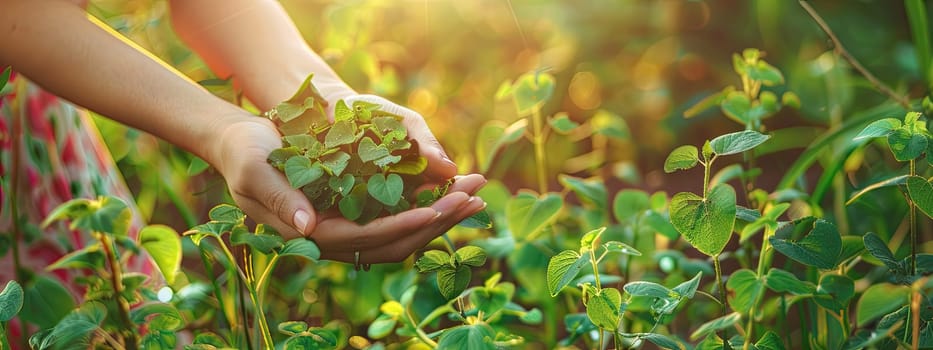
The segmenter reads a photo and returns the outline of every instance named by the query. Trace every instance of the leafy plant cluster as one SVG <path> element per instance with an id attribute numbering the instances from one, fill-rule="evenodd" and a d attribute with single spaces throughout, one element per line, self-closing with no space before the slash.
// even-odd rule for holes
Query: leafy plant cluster
<path id="1" fill-rule="evenodd" d="M 359 223 L 366 223 L 379 216 L 397 213 L 431 201 L 443 193 L 429 191 L 416 195 L 412 192 L 424 182 L 418 175 L 426 169 L 427 161 L 419 155 L 417 141 L 408 138 L 401 117 L 381 110 L 379 105 L 357 100 L 349 107 L 342 99 L 336 103 L 332 124 L 324 112 L 325 101 L 313 85 L 309 76 L 293 97 L 263 115 L 276 122 L 282 135 L 283 147 L 275 150 L 268 157 L 269 163 L 284 173 L 292 186 L 301 189 L 311 201 L 316 210 L 325 211 L 336 206 L 344 217 Z"/>

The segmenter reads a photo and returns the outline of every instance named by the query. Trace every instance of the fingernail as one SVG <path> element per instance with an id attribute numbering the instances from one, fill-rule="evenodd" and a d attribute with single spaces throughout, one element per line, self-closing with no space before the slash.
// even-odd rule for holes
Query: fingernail
<path id="1" fill-rule="evenodd" d="M 439 152 L 442 160 L 445 162 L 455 166 L 456 165 L 443 150 L 440 150 Z"/>
<path id="2" fill-rule="evenodd" d="M 295 212 L 293 219 L 293 223 L 296 229 L 303 235 L 305 234 L 305 230 L 307 226 L 310 219 L 310 214 L 304 210 L 300 209 Z"/>

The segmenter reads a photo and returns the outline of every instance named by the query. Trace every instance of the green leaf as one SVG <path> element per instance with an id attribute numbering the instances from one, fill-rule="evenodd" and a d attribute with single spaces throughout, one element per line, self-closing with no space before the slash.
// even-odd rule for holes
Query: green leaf
<path id="1" fill-rule="evenodd" d="M 301 321 L 286 321 L 278 324 L 277 328 L 279 331 L 281 333 L 292 336 L 297 335 L 308 330 L 308 323 Z"/>
<path id="2" fill-rule="evenodd" d="M 603 288 L 586 300 L 586 313 L 590 320 L 598 327 L 607 330 L 616 331 L 621 317 L 621 311 L 620 311 L 622 296 L 618 289 L 612 288 Z"/>
<path id="3" fill-rule="evenodd" d="M 290 184 L 293 188 L 299 188 L 311 183 L 320 178 L 324 173 L 322 166 L 319 162 L 312 163 L 311 160 L 303 156 L 295 156 L 286 160 L 285 168 L 285 172 Z"/>
<path id="4" fill-rule="evenodd" d="M 775 250 L 794 260 L 806 265 L 817 267 L 823 269 L 831 269 L 836 267 L 838 257 L 841 251 L 842 242 L 839 233 L 833 224 L 818 218 L 809 234 L 799 240 L 794 241 L 787 237 L 780 237 L 777 235 L 770 237 L 770 242 Z"/>
<path id="5" fill-rule="evenodd" d="M 455 261 L 459 264 L 475 267 L 478 267 L 484 265 L 486 261 L 486 254 L 481 247 L 471 246 L 468 245 L 457 249 L 454 255 Z"/>
<path id="6" fill-rule="evenodd" d="M 496 154 L 503 147 L 519 140 L 527 128 L 528 122 L 528 118 L 523 118 L 516 121 L 512 125 L 507 125 L 503 122 L 498 120 L 491 120 L 482 125 L 478 132 L 476 144 L 476 159 L 481 172 L 488 171 Z"/>
<path id="7" fill-rule="evenodd" d="M 678 193 L 671 201 L 671 221 L 673 225 L 689 243 L 705 254 L 711 256 L 720 254 L 731 237 L 736 215 L 736 196 L 733 188 L 725 183 L 713 187 L 706 199 L 689 192 Z"/>
<path id="8" fill-rule="evenodd" d="M 563 206 L 563 200 L 559 194 L 553 193 L 548 193 L 540 196 L 536 196 L 528 192 L 520 192 L 514 196 L 507 202 L 505 211 L 508 227 L 516 239 L 523 240 L 530 240 L 539 232 L 555 219 Z"/>
<path id="9" fill-rule="evenodd" d="M 472 275 L 471 270 L 468 266 L 462 265 L 456 268 L 442 268 L 437 271 L 437 281 L 440 292 L 448 301 L 460 295 L 465 290 L 469 283 Z"/>
<path id="10" fill-rule="evenodd" d="M 633 296 L 642 296 L 665 299 L 680 298 L 679 294 L 664 286 L 653 282 L 643 281 L 634 281 L 626 284 L 623 288 L 625 292 Z"/>
<path id="11" fill-rule="evenodd" d="M 212 208 L 209 212 L 209 218 L 213 221 L 219 222 L 238 223 L 246 216 L 238 207 L 232 205 L 226 204 L 221 204 Z"/>
<path id="12" fill-rule="evenodd" d="M 336 177 L 341 175 L 346 168 L 352 156 L 342 151 L 338 151 L 321 157 L 321 162 L 324 168 L 329 171 L 329 173 Z"/>
<path id="13" fill-rule="evenodd" d="M 603 244 L 603 246 L 607 252 L 611 252 L 624 254 L 629 255 L 640 256 L 643 254 L 631 246 L 624 243 L 617 241 L 610 241 Z"/>
<path id="14" fill-rule="evenodd" d="M 567 285 L 575 278 L 581 269 L 590 263 L 590 257 L 591 251 L 587 251 L 582 254 L 573 250 L 565 250 L 554 256 L 549 261 L 546 274 L 547 278 L 548 291 L 553 298 Z"/>
<path id="15" fill-rule="evenodd" d="M 528 115 L 532 110 L 540 108 L 552 95 L 555 87 L 555 81 L 554 77 L 546 73 L 536 72 L 522 75 L 513 85 L 512 95 L 519 115 Z"/>
<path id="16" fill-rule="evenodd" d="M 590 231 L 582 235 L 580 243 L 580 250 L 581 252 L 592 249 L 594 243 L 602 234 L 606 229 L 606 227 L 601 227 Z"/>
<path id="17" fill-rule="evenodd" d="M 423 253 L 425 254 L 415 262 L 415 266 L 421 274 L 437 270 L 446 266 L 450 267 L 451 256 L 446 252 L 438 250 L 430 250 Z"/>
<path id="18" fill-rule="evenodd" d="M 703 324 L 694 331 L 690 336 L 690 340 L 695 340 L 720 330 L 732 327 L 740 321 L 741 321 L 741 314 L 734 312 L 727 315 L 714 319 Z"/>
<path id="19" fill-rule="evenodd" d="M 367 337 L 374 339 L 379 339 L 384 338 L 390 335 L 395 328 L 397 324 L 397 318 L 390 316 L 391 315 L 381 314 L 374 320 L 370 324 L 367 329 Z"/>
<path id="20" fill-rule="evenodd" d="M 667 173 L 672 173 L 678 170 L 685 170 L 690 169 L 697 165 L 699 161 L 698 149 L 694 146 L 690 145 L 685 145 L 677 148 L 670 153 L 664 163 L 664 171 Z"/>
<path id="21" fill-rule="evenodd" d="M 652 211 L 647 213 L 642 220 L 643 224 L 671 240 L 675 240 L 679 238 L 679 233 L 667 217 Z"/>
<path id="22" fill-rule="evenodd" d="M 702 271 L 699 271 L 694 277 L 689 280 L 682 283 L 672 289 L 673 291 L 681 296 L 681 298 L 693 298 L 698 287 L 702 276 Z"/>
<path id="23" fill-rule="evenodd" d="M 43 329 L 51 328 L 57 324 L 61 319 L 76 307 L 74 298 L 71 294 L 62 284 L 59 280 L 43 276 L 39 276 L 30 284 L 26 284 L 24 290 L 24 301 L 20 312 L 19 317 L 25 321 L 35 324 Z"/>
<path id="24" fill-rule="evenodd" d="M 3 291 L 0 291 L 0 322 L 6 322 L 12 319 L 20 311 L 23 306 L 24 298 L 24 291 L 17 281 L 12 280 L 7 282 Z"/>
<path id="25" fill-rule="evenodd" d="M 354 221 L 361 217 L 368 195 L 367 185 L 364 183 L 358 183 L 352 190 L 339 201 L 338 206 L 339 210 L 343 216 L 349 220 Z"/>
<path id="26" fill-rule="evenodd" d="M 397 174 L 391 173 L 384 177 L 382 174 L 375 174 L 370 177 L 367 185 L 368 193 L 374 198 L 380 202 L 388 206 L 393 206 L 397 204 L 401 198 L 404 187 L 403 179 Z"/>
<path id="27" fill-rule="evenodd" d="M 756 64 L 748 65 L 748 74 L 749 78 L 759 81 L 765 86 L 770 86 L 779 85 L 784 83 L 784 78 L 782 74 L 778 69 L 762 60 L 760 60 Z"/>
<path id="28" fill-rule="evenodd" d="M 652 208 L 650 202 L 648 195 L 644 192 L 639 190 L 625 189 L 618 192 L 615 197 L 613 203 L 613 213 L 616 219 L 620 222 L 633 222 Z"/>
<path id="29" fill-rule="evenodd" d="M 899 263 L 885 242 L 878 237 L 875 233 L 869 232 L 863 236 L 863 240 L 865 247 L 869 253 L 880 261 L 891 270 L 898 270 L 900 267 Z"/>
<path id="30" fill-rule="evenodd" d="M 525 313 L 520 316 L 520 320 L 524 323 L 529 324 L 540 324 L 543 320 L 543 314 L 539 309 L 535 308 Z"/>
<path id="31" fill-rule="evenodd" d="M 858 141 L 866 139 L 886 136 L 902 126 L 902 122 L 895 118 L 887 118 L 879 120 L 873 122 L 867 126 L 856 135 L 853 140 Z"/>
<path id="32" fill-rule="evenodd" d="M 201 173 L 211 167 L 209 163 L 198 157 L 193 156 L 186 171 L 187 175 L 192 177 Z"/>
<path id="33" fill-rule="evenodd" d="M 887 136 L 887 140 L 890 148 L 896 160 L 901 161 L 908 161 L 918 158 L 926 150 L 928 141 L 926 136 L 921 133 L 915 133 L 909 130 L 906 125 L 896 129 Z"/>
<path id="34" fill-rule="evenodd" d="M 753 271 L 746 269 L 740 269 L 732 274 L 729 278 L 727 284 L 727 288 L 733 293 L 730 293 L 729 304 L 733 311 L 744 314 L 749 312 L 756 304 L 764 289 L 764 284 Z"/>
<path id="35" fill-rule="evenodd" d="M 125 236 L 131 221 L 131 212 L 123 200 L 116 197 L 104 196 L 98 200 L 82 199 L 74 199 L 60 205 L 49 214 L 42 224 L 43 228 L 55 220 L 71 219 L 70 228 L 107 233 L 118 236 Z"/>
<path id="36" fill-rule="evenodd" d="M 334 113 L 334 118 L 335 122 L 342 121 L 352 121 L 356 119 L 356 115 L 350 108 L 342 98 L 336 102 Z"/>
<path id="37" fill-rule="evenodd" d="M 182 257 L 182 248 L 181 241 L 177 232 L 173 229 L 167 226 L 161 225 L 150 225 L 145 227 L 139 232 L 138 237 L 139 243 L 153 259 L 166 281 L 169 285 L 174 284 L 176 274 L 179 270 Z"/>
<path id="38" fill-rule="evenodd" d="M 611 138 L 622 140 L 626 140 L 630 139 L 630 133 L 629 128 L 625 120 L 620 116 L 614 113 L 601 109 L 592 116 L 589 121 L 594 134 L 604 135 Z"/>
<path id="39" fill-rule="evenodd" d="M 104 268 L 105 266 L 106 257 L 100 249 L 100 244 L 96 243 L 87 246 L 79 250 L 68 253 L 45 268 L 50 271 L 60 269 L 89 269 L 96 272 Z"/>
<path id="40" fill-rule="evenodd" d="M 284 240 L 281 236 L 266 234 L 256 234 L 249 232 L 244 226 L 239 226 L 234 228 L 231 233 L 230 240 L 233 245 L 247 245 L 264 254 L 269 254 L 273 252 L 273 250 L 278 249 L 284 245 Z"/>
<path id="41" fill-rule="evenodd" d="M 751 108 L 751 101 L 747 95 L 743 92 L 737 91 L 733 91 L 728 94 L 722 102 L 721 109 L 726 116 L 743 125 L 748 124 L 750 120 L 749 116 L 749 112 Z"/>
<path id="42" fill-rule="evenodd" d="M 442 333 L 437 345 L 437 349 L 462 350 L 496 350 L 495 339 L 495 331 L 486 324 L 481 323 L 459 326 L 448 329 Z"/>
<path id="43" fill-rule="evenodd" d="M 910 287 L 902 285 L 896 285 L 888 283 L 878 283 L 870 286 L 863 292 L 856 305 L 856 320 L 858 326 L 862 327 L 871 322 L 905 305 L 909 304 L 910 298 Z"/>
<path id="44" fill-rule="evenodd" d="M 325 136 L 324 144 L 326 148 L 332 148 L 347 144 L 353 143 L 356 138 L 356 126 L 354 122 L 350 121 L 338 121 L 340 122 L 335 122 Z"/>
<path id="45" fill-rule="evenodd" d="M 386 170 L 393 173 L 408 175 L 418 175 L 424 172 L 427 167 L 427 159 L 419 156 L 419 157 L 410 158 L 404 157 L 397 163 L 389 165 Z"/>
<path id="46" fill-rule="evenodd" d="M 565 187 L 573 191 L 581 202 L 588 207 L 601 211 L 605 210 L 608 205 L 608 197 L 606 187 L 602 179 L 596 177 L 588 179 L 584 179 L 562 174 L 558 175 L 559 182 Z"/>
<path id="47" fill-rule="evenodd" d="M 314 261 L 319 260 L 321 253 L 319 248 L 315 243 L 315 242 L 309 239 L 297 238 L 287 240 L 278 252 L 279 256 L 296 256 L 305 258 Z"/>
<path id="48" fill-rule="evenodd" d="M 909 175 L 902 175 L 883 180 L 869 185 L 860 190 L 852 195 L 850 199 L 846 203 L 846 205 L 849 205 L 856 201 L 857 199 L 867 193 L 877 189 L 886 187 L 895 186 L 906 184 L 908 179 Z"/>
<path id="49" fill-rule="evenodd" d="M 816 286 L 808 281 L 801 281 L 796 276 L 789 272 L 778 268 L 771 268 L 765 278 L 765 285 L 770 289 L 778 293 L 786 293 L 788 292 L 794 295 L 810 295 L 816 293 Z"/>
<path id="50" fill-rule="evenodd" d="M 912 202 L 916 205 L 917 208 L 929 217 L 933 219 L 933 185 L 924 178 L 917 176 L 911 176 L 907 178 L 907 185 L 908 193 Z"/>
<path id="51" fill-rule="evenodd" d="M 660 334 L 656 333 L 624 333 L 623 335 L 628 338 L 633 338 L 642 339 L 646 340 L 659 347 L 665 349 L 669 349 L 686 350 L 687 348 L 680 342 L 665 335 Z"/>
<path id="52" fill-rule="evenodd" d="M 814 296 L 814 300 L 818 305 L 836 312 L 838 312 L 848 307 L 848 302 L 855 294 L 854 280 L 846 276 L 831 274 L 826 274 L 821 277 L 817 288 L 817 292 Z"/>
<path id="53" fill-rule="evenodd" d="M 486 315 L 491 315 L 503 309 L 510 300 L 510 296 L 508 292 L 500 288 L 496 288 L 480 287 L 482 288 L 477 288 L 470 293 L 469 298 L 470 302 Z"/>
<path id="54" fill-rule="evenodd" d="M 548 119 L 548 123 L 551 128 L 555 131 L 560 134 L 567 134 L 579 127 L 579 123 L 576 122 L 570 119 L 566 113 L 562 113 Z"/>
<path id="55" fill-rule="evenodd" d="M 184 319 L 174 305 L 165 303 L 151 302 L 133 308 L 130 313 L 130 317 L 134 324 L 141 325 L 145 324 L 150 331 L 174 332 L 179 330 L 185 326 Z"/>
<path id="56" fill-rule="evenodd" d="M 492 222 L 490 216 L 486 210 L 482 210 L 458 223 L 459 226 L 467 228 L 471 228 L 488 229 L 493 227 Z"/>
<path id="57" fill-rule="evenodd" d="M 762 134 L 756 131 L 747 130 L 719 136 L 710 141 L 710 145 L 715 153 L 719 155 L 727 155 L 739 153 L 752 149 L 756 147 L 769 139 L 770 135 Z"/>
<path id="58" fill-rule="evenodd" d="M 754 345 L 760 350 L 785 350 L 782 338 L 774 332 L 769 330 L 763 335 L 759 339 Z"/>
<path id="59" fill-rule="evenodd" d="M 345 174 L 339 177 L 335 176 L 329 178 L 328 182 L 328 186 L 336 193 L 340 194 L 342 196 L 346 196 L 352 190 L 356 180 L 354 176 L 350 174 Z"/>
<path id="60" fill-rule="evenodd" d="M 107 309 L 102 303 L 95 301 L 91 301 L 83 304 L 64 317 L 52 330 L 44 340 L 40 348 L 56 347 L 54 348 L 66 347 L 75 343 L 82 343 L 81 339 L 86 339 L 89 334 L 100 327 L 107 314 Z"/>
<path id="61" fill-rule="evenodd" d="M 388 148 L 384 145 L 376 145 L 372 139 L 368 137 L 363 137 L 359 144 L 358 153 L 360 158 L 363 162 L 367 162 L 372 161 L 383 158 L 390 155 Z"/>

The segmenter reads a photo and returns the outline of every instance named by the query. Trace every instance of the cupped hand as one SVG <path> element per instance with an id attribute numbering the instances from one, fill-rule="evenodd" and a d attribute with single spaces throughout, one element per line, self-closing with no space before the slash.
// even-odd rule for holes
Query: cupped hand
<path id="1" fill-rule="evenodd" d="M 401 261 L 464 219 L 483 209 L 486 204 L 473 194 L 487 181 L 483 176 L 475 174 L 457 177 L 446 195 L 429 207 L 418 208 L 375 220 L 362 226 L 346 219 L 334 212 L 316 213 L 308 200 L 302 192 L 291 187 L 284 175 L 266 162 L 268 153 L 281 146 L 280 135 L 272 122 L 266 119 L 250 116 L 229 124 L 219 130 L 219 146 L 215 147 L 213 164 L 225 178 L 233 198 L 239 207 L 250 217 L 257 222 L 272 226 L 285 238 L 309 237 L 317 242 L 325 259 L 364 264 Z M 382 104 L 385 111 L 402 116 L 410 137 L 419 141 L 421 154 L 428 159 L 428 167 L 425 173 L 426 186 L 442 183 L 456 174 L 456 167 L 448 158 L 420 115 L 379 97 L 370 95 L 356 95 L 345 100 L 349 103 L 358 100 Z"/>

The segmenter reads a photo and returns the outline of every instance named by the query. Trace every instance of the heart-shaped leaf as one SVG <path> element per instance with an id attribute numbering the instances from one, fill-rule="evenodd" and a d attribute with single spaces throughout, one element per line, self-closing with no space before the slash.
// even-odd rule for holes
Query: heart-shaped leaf
<path id="1" fill-rule="evenodd" d="M 350 174 L 345 174 L 340 177 L 331 177 L 328 181 L 328 186 L 335 192 L 342 196 L 346 196 L 352 190 L 355 183 L 355 177 Z"/>
<path id="2" fill-rule="evenodd" d="M 573 281 L 581 269 L 590 263 L 590 257 L 591 251 L 587 251 L 582 254 L 573 250 L 565 250 L 551 258 L 548 264 L 546 273 L 548 289 L 552 297 L 557 296 L 561 289 Z"/>
<path id="3" fill-rule="evenodd" d="M 547 225 L 555 219 L 563 205 L 563 199 L 559 194 L 553 193 L 548 193 L 540 196 L 536 196 L 528 192 L 520 192 L 510 199 L 506 206 L 506 216 L 509 228 L 513 236 L 520 240 L 531 239 Z"/>
<path id="4" fill-rule="evenodd" d="M 670 202 L 671 221 L 674 226 L 689 243 L 705 254 L 712 256 L 720 254 L 731 237 L 734 225 L 736 213 L 736 196 L 733 188 L 727 184 L 720 184 L 713 188 L 706 199 L 689 192 L 678 193 Z"/>
<path id="5" fill-rule="evenodd" d="M 490 326 L 484 323 L 477 323 L 477 324 L 457 326 L 444 331 L 439 340 L 437 346 L 438 349 L 462 350 L 495 350 L 497 347 L 494 341 L 496 338 L 496 333 Z"/>
<path id="6" fill-rule="evenodd" d="M 439 269 L 436 276 L 439 289 L 442 295 L 448 300 L 455 298 L 463 292 L 469 284 L 472 275 L 470 267 L 465 265 L 462 265 L 457 268 L 447 267 Z"/>
<path id="7" fill-rule="evenodd" d="M 933 185 L 924 178 L 917 176 L 911 176 L 907 178 L 907 185 L 908 193 L 912 201 L 916 206 L 920 210 L 929 217 L 933 219 Z"/>
<path id="8" fill-rule="evenodd" d="M 728 279 L 727 288 L 733 293 L 730 293 L 729 304 L 733 311 L 744 314 L 748 313 L 751 308 L 754 307 L 759 297 L 764 290 L 764 284 L 753 271 L 746 269 L 740 269 L 732 274 Z"/>
<path id="9" fill-rule="evenodd" d="M 397 174 L 390 173 L 387 177 L 380 174 L 375 174 L 370 177 L 367 186 L 369 194 L 378 201 L 388 206 L 393 206 L 397 204 L 401 198 L 404 185 L 402 178 Z"/>
<path id="10" fill-rule="evenodd" d="M 491 166 L 497 152 L 504 146 L 518 141 L 524 133 L 528 125 L 528 118 L 522 118 L 510 125 L 498 120 L 491 120 L 483 125 L 479 130 L 477 137 L 476 148 L 476 154 L 477 162 L 481 172 L 487 171 Z"/>
<path id="11" fill-rule="evenodd" d="M 553 93 L 555 85 L 555 81 L 554 77 L 546 73 L 535 72 L 523 75 L 513 84 L 512 94 L 519 114 L 526 115 L 534 109 L 539 107 L 550 98 Z"/>
<path id="12" fill-rule="evenodd" d="M 823 269 L 833 269 L 837 264 L 837 260 L 841 251 L 842 242 L 839 233 L 833 224 L 818 218 L 809 234 L 799 240 L 794 241 L 789 237 L 781 237 L 777 235 L 770 237 L 770 242 L 775 250 L 790 258 L 806 265 L 813 266 Z"/>
<path id="13" fill-rule="evenodd" d="M 350 155 L 342 151 L 338 151 L 321 157 L 321 161 L 324 168 L 329 171 L 332 176 L 340 176 L 347 166 L 351 157 Z"/>
<path id="14" fill-rule="evenodd" d="M 901 161 L 908 161 L 918 158 L 926 150 L 928 142 L 926 135 L 918 132 L 912 132 L 906 125 L 892 131 L 887 138 L 889 146 L 896 160 Z"/>
<path id="15" fill-rule="evenodd" d="M 451 256 L 446 252 L 438 250 L 430 250 L 423 253 L 425 254 L 414 263 L 419 272 L 424 273 L 434 271 L 446 266 L 447 267 L 453 267 L 450 264 Z"/>
<path id="16" fill-rule="evenodd" d="M 749 64 L 747 70 L 749 78 L 759 81 L 766 86 L 772 86 L 782 84 L 785 82 L 782 74 L 778 69 L 762 60 L 758 60 L 755 64 Z"/>
<path id="17" fill-rule="evenodd" d="M 625 189 L 618 192 L 615 197 L 613 203 L 613 213 L 616 219 L 620 222 L 632 222 L 641 215 L 651 208 L 648 195 L 644 191 L 629 189 Z"/>
<path id="18" fill-rule="evenodd" d="M 354 142 L 356 138 L 356 124 L 351 121 L 339 121 L 334 123 L 326 134 L 324 144 L 326 148 L 332 148 Z"/>
<path id="19" fill-rule="evenodd" d="M 586 300 L 586 311 L 589 318 L 597 327 L 614 332 L 618 327 L 621 315 L 621 309 L 620 311 L 622 297 L 618 289 L 612 288 L 604 288 L 597 291 Z"/>
<path id="20" fill-rule="evenodd" d="M 454 257 L 456 263 L 469 266 L 476 267 L 482 266 L 486 260 L 486 254 L 481 247 L 468 245 L 457 249 L 453 257 Z"/>
<path id="21" fill-rule="evenodd" d="M 486 315 L 491 315 L 503 309 L 509 301 L 510 297 L 506 291 L 499 288 L 494 288 L 482 287 L 476 289 L 470 293 L 469 298 L 470 302 Z"/>
<path id="22" fill-rule="evenodd" d="M 360 140 L 358 151 L 358 155 L 363 162 L 367 162 L 376 160 L 390 155 L 388 148 L 384 145 L 376 145 L 372 139 L 368 137 L 365 137 Z"/>
<path id="23" fill-rule="evenodd" d="M 342 215 L 349 220 L 354 221 L 361 217 L 367 197 L 367 185 L 364 183 L 360 183 L 353 187 L 353 188 L 349 194 L 344 196 L 338 203 L 338 207 Z"/>
<path id="24" fill-rule="evenodd" d="M 727 155 L 739 153 L 752 149 L 763 143 L 769 139 L 770 135 L 762 134 L 756 131 L 748 130 L 722 135 L 711 140 L 710 145 L 714 153 L 718 155 Z"/>
<path id="25" fill-rule="evenodd" d="M 318 246 L 311 239 L 305 239 L 298 238 L 287 240 L 278 252 L 279 256 L 293 256 L 302 257 L 312 261 L 316 261 L 320 259 L 321 252 Z"/>
<path id="26" fill-rule="evenodd" d="M 699 161 L 698 149 L 694 146 L 690 145 L 684 145 L 673 150 L 668 156 L 664 164 L 664 171 L 667 173 L 672 173 L 678 170 L 686 170 L 694 167 Z"/>
<path id="27" fill-rule="evenodd" d="M 265 254 L 269 254 L 274 250 L 283 246 L 284 240 L 281 236 L 266 234 L 255 234 L 251 233 L 243 226 L 236 226 L 231 233 L 230 240 L 233 245 L 241 245 L 245 244 Z"/>
<path id="28" fill-rule="evenodd" d="M 181 241 L 176 231 L 168 226 L 160 225 L 150 225 L 145 227 L 139 232 L 138 237 L 139 243 L 153 259 L 164 277 L 168 284 L 173 284 L 181 263 L 182 253 L 182 248 Z"/>
<path id="29" fill-rule="evenodd" d="M 285 169 L 285 173 L 290 185 L 294 188 L 300 188 L 318 179 L 324 174 L 324 170 L 319 162 L 312 163 L 311 160 L 303 156 L 295 156 L 286 160 Z"/>

